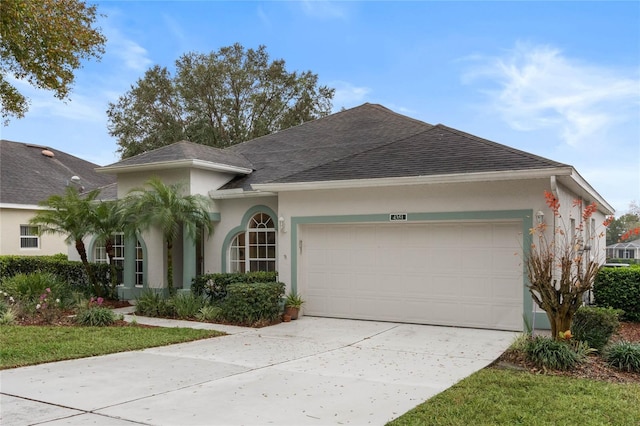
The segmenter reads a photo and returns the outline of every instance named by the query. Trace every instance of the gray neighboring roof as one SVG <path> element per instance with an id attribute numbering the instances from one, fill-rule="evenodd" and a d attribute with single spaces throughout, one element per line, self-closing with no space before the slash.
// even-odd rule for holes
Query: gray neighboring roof
<path id="1" fill-rule="evenodd" d="M 620 242 L 610 245 L 605 248 L 610 249 L 640 249 L 640 239 L 624 242 Z"/>
<path id="2" fill-rule="evenodd" d="M 556 168 L 569 166 L 503 145 L 439 124 L 422 132 L 403 139 L 390 141 L 383 145 L 374 147 L 369 150 L 336 160 L 296 173 L 281 177 L 273 182 L 282 183 L 361 179 L 423 176 L 471 173 L 511 171 Z"/>
<path id="3" fill-rule="evenodd" d="M 283 181 L 286 177 L 309 170 L 328 163 L 345 159 L 380 146 L 399 141 L 429 129 L 432 125 L 396 113 L 380 105 L 366 103 L 358 107 L 343 111 L 275 133 L 232 146 L 225 150 L 241 154 L 253 164 L 255 170 L 252 174 L 234 179 L 220 189 L 242 188 L 249 191 L 252 184 Z"/>
<path id="4" fill-rule="evenodd" d="M 87 191 L 115 183 L 115 177 L 96 173 L 95 169 L 99 167 L 98 165 L 49 147 L 4 140 L 0 140 L 0 204 L 16 204 L 35 205 L 52 195 L 63 194 L 72 176 L 80 177 L 80 185 Z M 53 158 L 43 154 L 44 150 L 51 151 Z"/>
<path id="5" fill-rule="evenodd" d="M 106 166 L 104 168 L 115 167 L 121 167 L 143 165 L 158 163 L 174 162 L 184 160 L 198 160 L 213 163 L 248 169 L 254 168 L 249 161 L 241 155 L 234 152 L 200 144 L 185 141 L 181 141 L 157 149 L 140 154 Z"/>

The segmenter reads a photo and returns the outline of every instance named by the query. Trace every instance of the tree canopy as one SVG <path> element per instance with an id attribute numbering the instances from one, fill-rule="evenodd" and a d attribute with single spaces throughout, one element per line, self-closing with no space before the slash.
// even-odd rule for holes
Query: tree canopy
<path id="1" fill-rule="evenodd" d="M 74 81 L 74 71 L 81 67 L 82 59 L 100 58 L 104 50 L 106 39 L 94 25 L 97 17 L 96 5 L 88 6 L 82 0 L 2 0 L 0 4 L 0 99 L 2 107 L 2 117 L 6 124 L 11 116 L 22 118 L 28 109 L 28 99 L 7 79 L 12 76 L 18 79 L 24 79 L 37 88 L 52 90 L 57 98 L 65 100 Z"/>
<path id="2" fill-rule="evenodd" d="M 110 103 L 107 111 L 109 134 L 118 138 L 119 152 L 126 158 L 182 140 L 222 148 L 281 130 L 328 115 L 335 90 L 318 84 L 318 76 L 309 71 L 301 72 L 286 71 L 284 59 L 270 61 L 265 45 L 255 49 L 247 49 L 237 43 L 208 54 L 186 53 L 177 60 L 175 76 L 165 67 L 153 66 L 115 103 Z"/>

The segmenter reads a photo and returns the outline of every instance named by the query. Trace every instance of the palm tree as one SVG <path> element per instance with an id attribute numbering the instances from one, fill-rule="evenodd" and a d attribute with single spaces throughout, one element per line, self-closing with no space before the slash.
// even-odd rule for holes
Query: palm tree
<path id="1" fill-rule="evenodd" d="M 172 250 L 174 241 L 183 229 L 191 239 L 195 240 L 199 229 L 207 230 L 209 236 L 214 229 L 209 217 L 207 198 L 201 195 L 182 195 L 183 185 L 179 184 L 166 185 L 159 178 L 150 178 L 146 184 L 149 188 L 136 188 L 131 190 L 127 198 L 128 227 L 133 226 L 139 231 L 144 231 L 153 226 L 160 227 L 166 245 L 167 281 L 170 294 L 174 294 L 173 277 L 173 263 Z"/>
<path id="2" fill-rule="evenodd" d="M 86 249 L 83 239 L 93 232 L 91 220 L 92 203 L 100 193 L 99 188 L 84 195 L 80 194 L 75 188 L 68 186 L 64 195 L 54 195 L 38 204 L 46 209 L 40 211 L 30 220 L 30 224 L 38 227 L 39 234 L 62 234 L 67 235 L 65 242 L 69 244 L 74 243 L 88 277 L 89 281 L 97 295 L 101 294 L 102 290 L 98 284 L 92 267 L 88 260 Z"/>
<path id="3" fill-rule="evenodd" d="M 97 241 L 104 244 L 110 267 L 110 280 L 111 292 L 110 297 L 117 296 L 115 289 L 117 285 L 117 273 L 114 261 L 115 254 L 114 243 L 114 234 L 123 230 L 123 215 L 121 203 L 116 200 L 103 201 L 93 205 L 91 211 L 90 219 L 92 232 L 95 236 Z"/>

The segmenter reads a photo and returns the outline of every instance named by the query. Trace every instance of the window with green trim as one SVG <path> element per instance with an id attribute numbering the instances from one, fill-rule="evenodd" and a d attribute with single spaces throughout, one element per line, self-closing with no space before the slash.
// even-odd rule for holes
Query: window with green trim
<path id="1" fill-rule="evenodd" d="M 230 272 L 276 271 L 276 232 L 275 225 L 272 218 L 267 213 L 258 213 L 251 218 L 248 223 L 247 230 L 236 235 L 231 242 L 229 250 Z"/>
<path id="2" fill-rule="evenodd" d="M 123 233 L 113 233 L 114 251 L 114 255 L 113 259 L 117 270 L 117 282 L 122 285 L 123 281 L 123 275 L 125 256 L 125 238 Z M 140 241 L 136 239 L 135 277 L 135 285 L 143 285 L 144 281 L 143 264 L 144 260 L 142 247 Z M 108 263 L 109 261 L 105 245 L 96 245 L 94 249 L 94 261 L 97 263 Z"/>

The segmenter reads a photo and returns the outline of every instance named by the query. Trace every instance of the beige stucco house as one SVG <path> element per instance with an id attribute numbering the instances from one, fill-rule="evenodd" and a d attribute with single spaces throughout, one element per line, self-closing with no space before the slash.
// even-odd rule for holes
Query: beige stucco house
<path id="1" fill-rule="evenodd" d="M 183 182 L 190 193 L 209 196 L 214 233 L 196 243 L 185 238 L 173 248 L 176 288 L 189 289 L 192 277 L 199 273 L 263 270 L 277 270 L 281 281 L 304 296 L 306 315 L 515 330 L 523 330 L 523 316 L 532 322 L 535 310 L 527 290 L 522 259 L 531 243 L 529 231 L 537 220 L 547 221 L 552 229 L 556 219 L 545 203 L 543 191 L 550 191 L 561 200 L 563 217 L 581 217 L 580 207 L 572 205 L 576 198 L 599 206 L 588 229 L 596 228 L 614 209 L 570 166 L 483 139 L 440 124 L 432 125 L 393 112 L 379 105 L 367 104 L 222 150 L 183 141 L 97 169 L 102 174 L 116 177 L 118 198 L 155 175 L 167 183 Z M 121 297 L 133 298 L 144 287 L 165 289 L 164 245 L 158 232 L 149 231 L 137 241 L 123 242 L 124 281 L 120 291 Z M 590 255 L 605 261 L 605 240 L 591 247 Z M 536 324 L 543 324 L 547 318 L 538 310 Z"/>
<path id="2" fill-rule="evenodd" d="M 64 236 L 48 234 L 38 235 L 37 228 L 29 225 L 29 221 L 41 207 L 37 205 L 52 195 L 62 195 L 68 186 L 72 186 L 80 191 L 87 191 L 115 184 L 115 177 L 96 173 L 97 165 L 53 148 L 39 145 L 4 140 L 0 140 L 0 255 L 52 255 L 60 253 L 66 254 L 68 249 Z M 106 189 L 102 192 L 106 194 L 110 191 Z"/>

